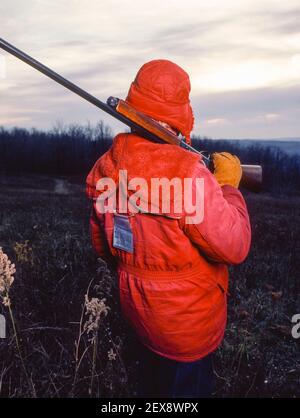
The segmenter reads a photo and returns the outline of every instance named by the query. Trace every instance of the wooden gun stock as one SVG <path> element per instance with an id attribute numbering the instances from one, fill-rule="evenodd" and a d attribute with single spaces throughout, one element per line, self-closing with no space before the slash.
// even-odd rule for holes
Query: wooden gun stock
<path id="1" fill-rule="evenodd" d="M 241 186 L 250 191 L 257 193 L 261 191 L 262 187 L 262 166 L 258 165 L 241 165 L 242 169 L 242 176 L 240 184 Z"/>
<path id="2" fill-rule="evenodd" d="M 124 100 L 113 97 L 108 97 L 107 104 L 113 107 L 119 113 L 135 123 L 149 132 L 153 134 L 162 141 L 170 144 L 177 145 L 181 145 L 181 141 L 182 142 L 178 136 L 169 131 L 152 118 L 138 111 L 126 102 Z"/>

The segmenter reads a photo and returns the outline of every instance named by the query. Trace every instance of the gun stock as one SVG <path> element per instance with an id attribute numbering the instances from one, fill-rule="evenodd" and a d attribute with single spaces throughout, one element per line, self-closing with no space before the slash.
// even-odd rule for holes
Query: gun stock
<path id="1" fill-rule="evenodd" d="M 144 114 L 139 112 L 126 102 L 124 100 L 112 97 L 109 97 L 106 103 L 115 108 L 116 111 L 145 129 L 155 135 L 164 142 L 175 145 L 181 145 L 182 140 L 181 142 L 180 138 L 162 126 L 156 121 Z"/>
<path id="2" fill-rule="evenodd" d="M 257 193 L 261 191 L 262 187 L 262 166 L 258 165 L 241 165 L 242 169 L 242 176 L 240 184 L 241 186 L 250 191 Z"/>

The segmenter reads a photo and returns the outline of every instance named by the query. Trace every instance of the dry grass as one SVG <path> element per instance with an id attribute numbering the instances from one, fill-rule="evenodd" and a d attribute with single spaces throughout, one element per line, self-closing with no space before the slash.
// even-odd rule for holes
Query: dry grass
<path id="1" fill-rule="evenodd" d="M 88 233 L 89 204 L 86 200 L 81 186 L 68 179 L 68 193 L 54 193 L 57 180 L 43 177 L 1 178 L 0 205 L 0 244 L 16 265 L 17 275 L 10 292 L 22 353 L 30 381 L 32 381 L 38 397 L 102 396 L 119 397 L 136 395 L 136 345 L 134 337 L 123 320 L 119 309 L 116 277 L 101 260 L 97 261 L 90 244 Z M 254 234 L 252 250 L 247 262 L 232 269 L 229 303 L 229 321 L 225 339 L 215 358 L 216 396 L 300 396 L 299 340 L 291 338 L 291 315 L 300 312 L 300 286 L 299 275 L 300 227 L 299 198 L 277 198 L 265 195 L 257 196 L 248 195 L 248 200 Z M 8 338 L 0 341 L 0 397 L 33 396 L 29 389 L 25 373 L 20 364 L 20 358 L 6 309 L 3 305 L 0 311 L 8 318 Z"/>

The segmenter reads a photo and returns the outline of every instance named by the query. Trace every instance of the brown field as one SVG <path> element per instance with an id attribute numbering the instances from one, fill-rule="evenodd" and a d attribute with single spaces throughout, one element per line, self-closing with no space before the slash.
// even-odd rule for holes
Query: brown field
<path id="1" fill-rule="evenodd" d="M 0 340 L 0 397 L 36 396 L 41 397 L 91 396 L 130 397 L 136 395 L 136 343 L 134 337 L 123 320 L 119 310 L 116 278 L 94 254 L 90 244 L 88 227 L 89 203 L 85 198 L 83 185 L 78 178 L 54 178 L 39 176 L 1 176 L 0 181 L 0 244 L 16 265 L 17 272 L 11 292 L 12 306 L 16 321 L 21 350 L 28 376 L 22 368 L 7 309 L 2 305 L 0 311 L 7 319 L 7 338 Z M 246 194 L 253 228 L 253 242 L 251 252 L 246 262 L 231 269 L 228 324 L 225 338 L 215 357 L 216 397 L 247 397 L 256 396 L 265 397 L 300 396 L 300 339 L 291 338 L 292 316 L 300 311 L 300 197 L 292 197 Z M 75 347 L 85 295 L 90 284 L 90 296 L 106 299 L 105 304 L 110 308 L 107 316 L 101 315 L 99 329 L 93 339 L 84 332 L 77 354 L 84 355 L 76 373 Z"/>

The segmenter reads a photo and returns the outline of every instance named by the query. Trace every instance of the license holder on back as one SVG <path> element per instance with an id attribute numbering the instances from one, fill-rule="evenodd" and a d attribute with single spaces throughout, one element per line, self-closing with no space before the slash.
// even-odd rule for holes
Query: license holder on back
<path id="1" fill-rule="evenodd" d="M 114 219 L 113 242 L 113 247 L 125 251 L 129 253 L 133 253 L 133 236 L 132 229 L 130 224 L 129 217 L 125 215 L 114 214 Z"/>

